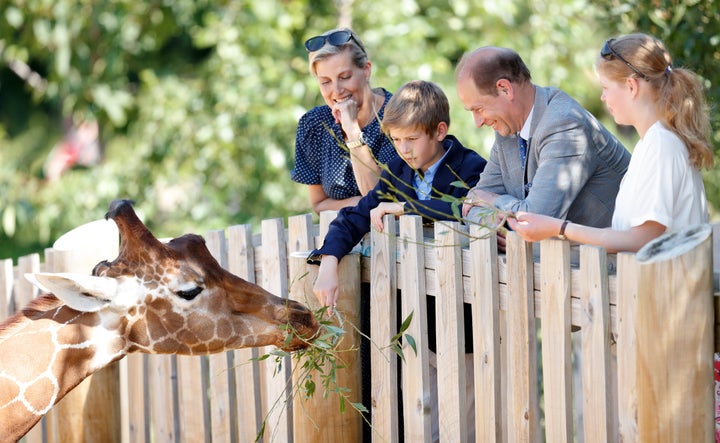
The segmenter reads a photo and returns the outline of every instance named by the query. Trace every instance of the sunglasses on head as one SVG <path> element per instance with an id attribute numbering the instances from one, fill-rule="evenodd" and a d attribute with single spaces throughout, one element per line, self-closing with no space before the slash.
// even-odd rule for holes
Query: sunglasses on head
<path id="1" fill-rule="evenodd" d="M 326 35 L 323 35 L 312 37 L 305 41 L 305 47 L 309 53 L 320 49 L 328 43 L 334 46 L 341 46 L 347 43 L 352 39 L 364 53 L 365 51 L 363 45 L 356 39 L 352 32 L 345 30 L 339 30 Z"/>
<path id="2" fill-rule="evenodd" d="M 612 48 L 611 43 L 616 40 L 612 38 L 606 41 L 601 50 L 600 54 L 603 59 L 608 60 L 612 60 L 613 57 L 618 59 L 623 62 L 633 71 L 642 78 L 647 81 L 649 81 L 649 77 L 636 68 Z"/>

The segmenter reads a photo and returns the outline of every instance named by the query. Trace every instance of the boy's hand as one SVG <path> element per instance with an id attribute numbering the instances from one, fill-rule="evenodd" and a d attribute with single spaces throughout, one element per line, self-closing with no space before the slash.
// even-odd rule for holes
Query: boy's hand
<path id="1" fill-rule="evenodd" d="M 339 295 L 339 288 L 337 266 L 338 268 L 338 259 L 334 256 L 326 255 L 322 257 L 317 278 L 314 283 L 313 288 L 313 292 L 322 306 L 329 306 L 328 314 L 332 314 L 332 310 L 335 306 Z"/>
<path id="2" fill-rule="evenodd" d="M 383 232 L 384 227 L 383 224 L 383 218 L 385 214 L 393 214 L 397 216 L 402 215 L 404 212 L 405 203 L 403 202 L 395 203 L 397 202 L 382 202 L 375 208 L 370 211 L 371 225 L 379 232 Z"/>

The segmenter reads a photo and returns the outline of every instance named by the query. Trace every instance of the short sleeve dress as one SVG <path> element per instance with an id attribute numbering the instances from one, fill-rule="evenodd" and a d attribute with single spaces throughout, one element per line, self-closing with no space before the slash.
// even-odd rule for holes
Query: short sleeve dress
<path id="1" fill-rule="evenodd" d="M 344 144 L 344 139 L 341 125 L 336 123 L 329 106 L 323 105 L 312 109 L 302 116 L 298 124 L 295 149 L 295 166 L 291 171 L 291 179 L 298 183 L 309 185 L 320 184 L 328 198 L 339 200 L 361 195 L 353 171 L 349 153 Z M 384 114 L 384 109 L 392 94 L 382 88 L 385 98 L 377 117 L 362 129 L 364 138 L 378 162 L 384 164 L 398 156 L 389 137 L 382 132 L 380 122 Z"/>

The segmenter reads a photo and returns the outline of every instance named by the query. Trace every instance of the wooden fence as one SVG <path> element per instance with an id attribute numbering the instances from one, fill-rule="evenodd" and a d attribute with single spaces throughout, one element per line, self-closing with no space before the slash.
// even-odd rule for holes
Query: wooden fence
<path id="1" fill-rule="evenodd" d="M 714 427 L 712 362 L 714 329 L 712 235 L 676 258 L 640 265 L 633 253 L 608 257 L 601 248 L 582 246 L 577 250 L 560 240 L 547 240 L 534 247 L 510 233 L 506 254 L 498 254 L 494 233 L 450 223 L 436 223 L 429 236 L 417 216 L 403 216 L 397 221 L 386 215 L 385 232 L 370 235 L 371 257 L 350 254 L 339 265 L 343 290 L 338 305 L 352 347 L 358 342 L 357 332 L 348 324 L 355 322 L 361 282 L 371 283 L 372 440 L 395 442 L 402 428 L 405 442 L 431 441 L 431 409 L 439 411 L 439 435 L 442 442 L 468 442 L 469 421 L 475 421 L 476 441 L 586 441 L 713 441 Z M 80 399 L 66 397 L 22 440 L 29 443 L 99 441 L 146 442 L 252 442 L 264 424 L 264 441 L 305 443 L 311 441 L 360 441 L 361 417 L 351 407 L 340 415 L 337 397 L 323 398 L 319 390 L 312 399 L 289 398 L 285 388 L 293 378 L 293 361 L 286 357 L 280 367 L 272 359 L 252 360 L 271 349 L 249 349 L 202 357 L 132 355 L 87 379 Z M 288 218 L 262 221 L 261 233 L 253 236 L 251 226 L 239 225 L 205 233 L 210 252 L 230 271 L 273 292 L 316 306 L 311 287 L 318 268 L 304 264 L 303 253 L 320 244 L 334 213 L 323 213 L 318 227 L 309 214 Z M 53 271 L 54 250 L 47 249 L 44 264 L 37 254 L 0 262 L 0 320 L 35 296 L 35 290 L 19 276 L 26 272 Z M 400 362 L 386 346 L 397 330 L 397 320 L 412 312 L 414 317 L 407 332 L 417 344 L 417 354 L 405 347 L 405 361 Z M 463 301 L 472 305 L 473 373 L 465 374 Z M 437 355 L 429 353 L 425 294 L 436 297 Z M 350 401 L 360 401 L 359 364 L 354 359 L 338 381 L 351 388 Z M 436 359 L 438 405 L 431 405 L 429 366 Z M 475 415 L 468 418 L 467 376 L 474 378 Z M 80 417 L 79 424 L 65 425 L 67 416 Z M 402 371 L 401 386 L 397 385 L 397 371 Z M 402 395 L 403 415 L 398 413 Z"/>

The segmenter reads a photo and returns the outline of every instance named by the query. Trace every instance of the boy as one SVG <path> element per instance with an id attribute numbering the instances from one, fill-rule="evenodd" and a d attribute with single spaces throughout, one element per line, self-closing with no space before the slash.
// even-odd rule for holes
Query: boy
<path id="1" fill-rule="evenodd" d="M 457 187 L 451 183 L 461 180 L 471 189 L 476 184 L 487 161 L 474 151 L 464 147 L 454 136 L 447 134 L 450 121 L 448 98 L 438 86 L 430 82 L 416 80 L 406 83 L 393 96 L 387 104 L 382 122 L 383 129 L 391 138 L 400 157 L 390 161 L 374 189 L 362 198 L 356 206 L 343 208 L 330 226 L 322 247 L 312 252 L 306 261 L 311 264 L 321 264 L 313 290 L 321 305 L 334 307 L 339 293 L 337 266 L 341 258 L 349 253 L 370 229 L 371 225 L 382 232 L 383 228 L 382 219 L 385 214 L 419 214 L 427 221 L 456 219 L 452 212 L 452 203 L 441 199 L 446 194 L 462 200 L 469 188 Z M 434 297 L 428 297 L 428 313 L 430 350 L 435 351 Z M 469 305 L 465 305 L 466 336 L 471 336 L 469 326 Z M 467 342 L 465 351 L 473 345 Z"/>

